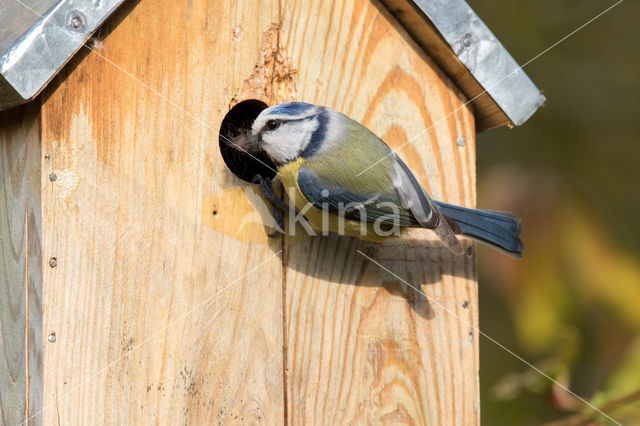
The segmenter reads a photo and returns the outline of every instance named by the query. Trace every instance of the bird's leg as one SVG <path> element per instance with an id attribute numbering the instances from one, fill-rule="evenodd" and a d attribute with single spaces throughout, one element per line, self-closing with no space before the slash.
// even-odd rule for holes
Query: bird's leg
<path id="1" fill-rule="evenodd" d="M 264 195 L 269 200 L 271 204 L 276 206 L 277 208 L 286 210 L 288 209 L 288 205 L 274 193 L 272 185 L 275 180 L 273 182 L 271 179 L 262 177 L 262 176 L 258 174 L 253 177 L 252 181 L 257 184 L 259 184 Z"/>
<path id="2" fill-rule="evenodd" d="M 284 233 L 284 223 L 282 215 L 282 210 L 287 211 L 288 205 L 283 201 L 274 193 L 271 179 L 262 177 L 262 176 L 258 174 L 253 177 L 252 181 L 260 186 L 262 192 L 269 202 L 272 209 L 277 228 L 274 232 L 267 235 L 270 237 L 274 237 L 279 233 Z"/>
<path id="3" fill-rule="evenodd" d="M 277 186 L 281 184 L 282 183 L 280 174 L 276 174 L 274 178 L 271 181 L 272 185 L 276 185 Z"/>

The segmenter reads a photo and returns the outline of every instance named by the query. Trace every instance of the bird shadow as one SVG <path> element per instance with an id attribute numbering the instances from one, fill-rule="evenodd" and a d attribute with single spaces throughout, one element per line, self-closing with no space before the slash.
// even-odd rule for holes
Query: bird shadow
<path id="1" fill-rule="evenodd" d="M 431 232 L 427 230 L 419 230 L 406 237 L 399 237 L 383 242 L 370 242 L 351 237 L 334 234 L 314 236 L 302 239 L 289 236 L 285 237 L 284 264 L 286 268 L 287 284 L 297 285 L 300 281 L 290 274 L 291 270 L 314 279 L 312 285 L 327 283 L 365 287 L 376 287 L 390 296 L 404 298 L 414 312 L 424 318 L 429 319 L 434 317 L 433 308 L 428 296 L 430 291 L 425 286 L 441 283 L 446 276 L 475 281 L 476 267 L 471 241 L 464 241 L 465 251 L 464 256 L 455 256 L 434 239 L 425 240 L 418 235 L 422 232 Z M 434 299 L 437 305 L 442 302 Z M 304 280 L 304 286 L 309 280 Z"/>

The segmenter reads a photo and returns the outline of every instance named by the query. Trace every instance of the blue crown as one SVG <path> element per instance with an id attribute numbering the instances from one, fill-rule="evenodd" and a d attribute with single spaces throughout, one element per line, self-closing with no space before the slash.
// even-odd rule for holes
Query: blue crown
<path id="1" fill-rule="evenodd" d="M 275 106 L 271 108 L 271 113 L 279 115 L 290 115 L 295 116 L 303 114 L 308 111 L 317 109 L 315 105 L 303 102 L 287 102 Z"/>

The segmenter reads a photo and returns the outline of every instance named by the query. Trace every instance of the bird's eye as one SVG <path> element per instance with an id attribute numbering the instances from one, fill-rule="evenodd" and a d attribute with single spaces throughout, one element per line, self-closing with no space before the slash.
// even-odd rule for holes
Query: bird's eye
<path id="1" fill-rule="evenodd" d="M 270 130 L 274 130 L 278 127 L 279 123 L 275 120 L 269 120 L 266 124 L 267 129 Z"/>

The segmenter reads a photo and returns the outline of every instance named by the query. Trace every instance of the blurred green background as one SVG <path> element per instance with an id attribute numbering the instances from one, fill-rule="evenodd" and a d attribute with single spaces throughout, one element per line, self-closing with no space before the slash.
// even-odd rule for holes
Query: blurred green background
<path id="1" fill-rule="evenodd" d="M 518 212 L 523 218 L 526 252 L 521 262 L 482 248 L 479 255 L 480 293 L 480 329 L 625 425 L 640 425 L 640 93 L 640 2 L 627 0 L 524 68 L 547 98 L 547 103 L 522 127 L 495 130 L 478 135 L 478 205 Z M 484 425 L 585 424 L 612 424 L 578 400 L 488 340 L 481 339 L 481 381 L 482 419 Z M 524 1 L 477 0 L 468 2 L 521 65 L 616 2 L 612 1 Z"/>

